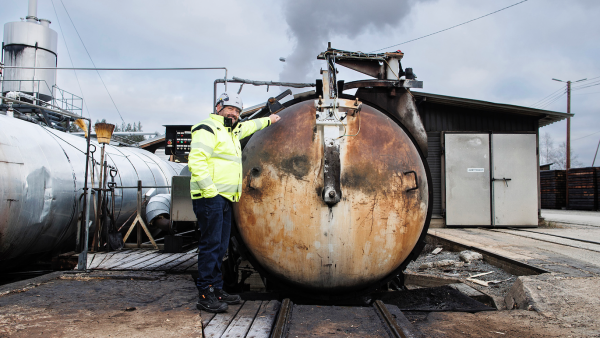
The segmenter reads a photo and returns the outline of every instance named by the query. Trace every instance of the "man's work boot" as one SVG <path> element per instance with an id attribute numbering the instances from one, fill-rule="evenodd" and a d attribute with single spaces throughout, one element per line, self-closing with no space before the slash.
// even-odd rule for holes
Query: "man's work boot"
<path id="1" fill-rule="evenodd" d="M 199 300 L 197 303 L 197 309 L 202 310 L 209 312 L 215 313 L 226 312 L 229 306 L 224 302 L 218 300 L 215 294 L 214 288 L 212 286 L 203 290 L 199 290 Z"/>
<path id="2" fill-rule="evenodd" d="M 235 304 L 240 304 L 241 302 L 241 297 L 238 295 L 229 295 L 228 293 L 221 289 L 215 289 L 215 295 L 219 301 L 232 305 Z"/>

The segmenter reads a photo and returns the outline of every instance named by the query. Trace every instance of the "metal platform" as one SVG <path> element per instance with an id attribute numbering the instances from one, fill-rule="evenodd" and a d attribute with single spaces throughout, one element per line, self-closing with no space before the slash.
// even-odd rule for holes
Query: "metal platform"
<path id="1" fill-rule="evenodd" d="M 105 253 L 88 253 L 88 270 L 103 270 L 126 271 L 162 271 L 172 273 L 197 271 L 197 253 L 162 253 L 158 250 L 138 249 L 126 249 L 120 251 Z"/>

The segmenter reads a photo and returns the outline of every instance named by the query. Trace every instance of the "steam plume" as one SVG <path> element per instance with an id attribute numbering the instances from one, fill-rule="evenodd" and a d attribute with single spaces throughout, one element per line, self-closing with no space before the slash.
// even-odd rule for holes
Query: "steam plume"
<path id="1" fill-rule="evenodd" d="M 292 54 L 287 57 L 285 66 L 280 75 L 280 81 L 301 82 L 313 82 L 318 75 L 313 72 L 313 63 L 317 62 L 316 56 L 327 48 L 327 42 L 335 36 L 353 38 L 368 30 L 383 32 L 398 25 L 403 18 L 408 14 L 416 1 L 402 0 L 373 0 L 369 1 L 353 0 L 287 0 L 284 5 L 284 15 L 289 26 L 291 38 L 296 39 L 296 44 Z"/>

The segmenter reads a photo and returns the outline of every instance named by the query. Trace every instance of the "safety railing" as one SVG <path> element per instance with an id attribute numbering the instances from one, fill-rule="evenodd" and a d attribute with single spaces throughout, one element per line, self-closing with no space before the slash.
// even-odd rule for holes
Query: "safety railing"
<path id="1" fill-rule="evenodd" d="M 45 80 L 8 80 L 4 79 L 2 82 L 2 92 L 14 91 L 23 92 L 35 97 L 35 104 L 47 105 L 78 115 L 82 116 L 83 98 L 62 89 L 55 85 L 54 84 L 51 88 Z M 50 94 L 51 100 L 42 99 L 42 95 L 49 95 L 44 93 L 44 87 L 47 91 L 46 92 Z"/>

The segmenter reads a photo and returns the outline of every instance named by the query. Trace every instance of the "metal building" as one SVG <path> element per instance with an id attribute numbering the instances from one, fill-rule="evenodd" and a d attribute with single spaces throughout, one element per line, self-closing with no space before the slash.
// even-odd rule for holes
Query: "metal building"
<path id="1" fill-rule="evenodd" d="M 434 199 L 432 226 L 537 226 L 540 207 L 539 182 L 539 128 L 567 118 L 570 114 L 518 106 L 418 92 L 412 92 L 416 100 L 419 113 L 427 133 L 428 161 L 433 179 Z"/>

